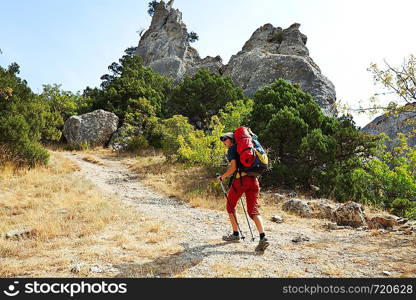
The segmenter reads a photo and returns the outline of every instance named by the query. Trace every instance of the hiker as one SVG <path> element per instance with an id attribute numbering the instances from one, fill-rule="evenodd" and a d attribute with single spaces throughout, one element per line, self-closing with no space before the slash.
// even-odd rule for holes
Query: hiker
<path id="1" fill-rule="evenodd" d="M 222 181 L 228 177 L 233 176 L 231 187 L 228 192 L 227 210 L 233 230 L 233 233 L 223 236 L 223 240 L 228 241 L 239 241 L 240 239 L 235 211 L 236 204 L 244 192 L 246 196 L 247 210 L 250 217 L 254 222 L 260 235 L 260 240 L 258 245 L 255 250 L 258 251 L 264 251 L 270 244 L 264 232 L 262 219 L 258 211 L 259 187 L 259 183 L 257 177 L 253 176 L 250 176 L 243 172 L 238 172 L 240 164 L 240 159 L 237 150 L 237 145 L 234 140 L 234 133 L 229 132 L 219 138 L 228 149 L 227 157 L 230 164 L 228 170 L 222 175 L 218 177 L 218 181 Z"/>

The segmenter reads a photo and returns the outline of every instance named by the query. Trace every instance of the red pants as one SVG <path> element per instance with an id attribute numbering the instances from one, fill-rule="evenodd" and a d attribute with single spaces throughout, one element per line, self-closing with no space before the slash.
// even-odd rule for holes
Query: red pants
<path id="1" fill-rule="evenodd" d="M 238 201 L 244 192 L 246 196 L 247 211 L 251 219 L 255 215 L 259 215 L 258 209 L 259 187 L 259 183 L 256 177 L 246 176 L 242 177 L 243 184 L 241 186 L 241 178 L 235 179 L 228 193 L 228 199 L 226 208 L 229 214 L 235 213 L 235 208 Z"/>

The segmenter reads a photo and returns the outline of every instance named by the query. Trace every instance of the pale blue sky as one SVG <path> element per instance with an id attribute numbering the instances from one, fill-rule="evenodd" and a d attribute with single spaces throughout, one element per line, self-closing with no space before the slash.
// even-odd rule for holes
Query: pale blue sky
<path id="1" fill-rule="evenodd" d="M 176 0 L 174 6 L 182 11 L 187 28 L 198 33 L 200 40 L 194 44 L 202 57 L 220 55 L 226 63 L 230 56 L 240 51 L 244 43 L 258 27 L 268 23 L 285 28 L 296 22 L 301 23 L 301 31 L 308 36 L 308 46 L 310 55 L 321 68 L 323 73 L 335 84 L 338 98 L 354 107 L 361 100 L 366 100 L 378 89 L 374 87 L 371 74 L 366 70 L 371 62 L 382 63 L 383 58 L 397 65 L 411 53 L 416 54 L 415 22 L 416 0 L 351 0 L 347 1 L 307 0 Z M 60 83 L 65 90 L 81 91 L 87 86 L 99 86 L 100 77 L 107 72 L 107 66 L 120 58 L 127 47 L 137 45 L 139 40 L 138 30 L 148 28 L 151 19 L 147 14 L 148 0 L 0 0 L 1 15 L 0 22 L 0 47 L 3 53 L 0 57 L 0 65 L 4 67 L 15 61 L 21 66 L 21 75 L 35 92 L 40 92 L 43 84 Z M 360 116 L 355 119 L 362 126 L 369 122 L 369 117 Z"/>

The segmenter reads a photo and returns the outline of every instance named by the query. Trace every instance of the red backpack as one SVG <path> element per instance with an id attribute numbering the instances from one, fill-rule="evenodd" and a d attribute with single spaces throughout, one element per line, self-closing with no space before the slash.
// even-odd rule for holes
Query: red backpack
<path id="1" fill-rule="evenodd" d="M 245 127 L 238 127 L 234 132 L 234 139 L 237 145 L 237 152 L 240 158 L 241 167 L 239 171 L 245 172 L 249 175 L 254 176 L 260 176 L 268 167 L 268 159 L 267 154 L 257 139 L 257 136 L 252 133 L 251 130 Z"/>
<path id="2" fill-rule="evenodd" d="M 237 129 L 236 129 L 234 133 L 234 138 L 237 145 L 237 151 L 240 157 L 240 161 L 243 166 L 247 167 L 251 166 L 254 162 L 256 158 L 256 153 L 255 153 L 253 144 L 251 136 L 248 130 L 249 129 L 245 127 L 241 127 Z"/>

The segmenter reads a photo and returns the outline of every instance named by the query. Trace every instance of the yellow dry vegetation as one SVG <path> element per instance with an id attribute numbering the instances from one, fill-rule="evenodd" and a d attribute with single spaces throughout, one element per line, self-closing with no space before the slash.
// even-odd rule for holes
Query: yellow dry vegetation
<path id="1" fill-rule="evenodd" d="M 159 221 L 144 219 L 136 209 L 128 209 L 129 203 L 122 203 L 120 199 L 109 199 L 90 182 L 75 174 L 79 167 L 59 153 L 51 152 L 50 164 L 46 167 L 38 167 L 28 171 L 14 171 L 12 166 L 5 166 L 0 171 L 0 277 L 30 276 L 37 277 L 103 276 L 103 273 L 93 274 L 85 269 L 76 274 L 71 273 L 71 269 L 78 261 L 86 264 L 103 263 L 119 264 L 130 261 L 137 261 L 137 257 L 150 259 L 161 254 L 169 254 L 179 250 L 175 243 L 169 243 L 172 229 L 166 229 Z M 24 228 L 30 230 L 30 235 L 19 239 L 6 239 L 5 234 L 10 231 Z"/>

